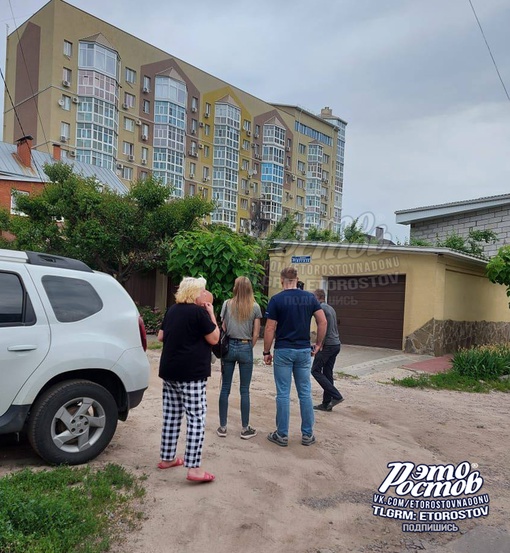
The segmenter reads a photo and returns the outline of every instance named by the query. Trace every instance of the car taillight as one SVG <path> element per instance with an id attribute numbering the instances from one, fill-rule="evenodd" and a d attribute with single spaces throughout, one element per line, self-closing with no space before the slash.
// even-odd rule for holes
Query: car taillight
<path id="1" fill-rule="evenodd" d="M 147 338 L 146 331 L 144 323 L 142 316 L 138 317 L 140 336 L 141 340 L 144 351 L 148 350 L 147 349 Z"/>

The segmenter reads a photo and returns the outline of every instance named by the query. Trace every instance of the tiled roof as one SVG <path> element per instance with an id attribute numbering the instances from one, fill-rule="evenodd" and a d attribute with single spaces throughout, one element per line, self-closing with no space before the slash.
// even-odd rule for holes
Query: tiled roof
<path id="1" fill-rule="evenodd" d="M 43 168 L 45 164 L 56 163 L 50 154 L 32 149 L 31 153 L 32 157 L 32 167 L 26 167 L 21 163 L 17 157 L 17 145 L 0 142 L 0 179 L 27 182 L 50 182 Z M 113 190 L 121 194 L 127 193 L 128 189 L 115 173 L 109 169 L 62 157 L 61 161 L 72 166 L 75 173 L 83 176 L 96 178 L 99 182 L 107 186 Z"/>

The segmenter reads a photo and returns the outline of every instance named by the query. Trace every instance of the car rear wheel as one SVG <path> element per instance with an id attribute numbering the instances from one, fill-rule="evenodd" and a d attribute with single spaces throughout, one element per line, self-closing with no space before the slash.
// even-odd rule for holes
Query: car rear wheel
<path id="1" fill-rule="evenodd" d="M 108 390 L 98 384 L 84 380 L 74 380 L 59 383 L 49 389 L 40 396 L 31 410 L 28 426 L 28 438 L 35 451 L 46 461 L 51 464 L 66 464 L 73 465 L 85 463 L 99 455 L 109 444 L 116 430 L 118 419 L 118 412 L 115 400 Z"/>

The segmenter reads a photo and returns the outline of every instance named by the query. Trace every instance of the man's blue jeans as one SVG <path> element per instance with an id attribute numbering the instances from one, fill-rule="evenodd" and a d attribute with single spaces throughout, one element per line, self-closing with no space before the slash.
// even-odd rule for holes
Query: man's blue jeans
<path id="1" fill-rule="evenodd" d="M 289 428 L 290 406 L 290 393 L 292 377 L 293 376 L 299 400 L 301 419 L 301 434 L 309 436 L 313 435 L 314 416 L 311 389 L 311 353 L 310 348 L 300 349 L 283 348 L 274 350 L 273 367 L 277 395 L 276 400 L 276 419 L 277 431 L 280 436 L 288 437 Z"/>
<path id="2" fill-rule="evenodd" d="M 223 358 L 222 375 L 222 384 L 219 399 L 219 410 L 220 426 L 224 427 L 227 426 L 228 402 L 236 361 L 239 366 L 240 381 L 241 411 L 241 422 L 243 427 L 249 426 L 250 406 L 250 400 L 249 389 L 251 381 L 253 369 L 253 351 L 251 343 L 243 343 L 237 342 L 231 339 L 227 355 Z"/>

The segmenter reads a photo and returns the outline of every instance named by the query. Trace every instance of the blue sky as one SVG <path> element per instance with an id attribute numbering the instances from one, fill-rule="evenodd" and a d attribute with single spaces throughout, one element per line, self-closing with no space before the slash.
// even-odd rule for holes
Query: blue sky
<path id="1" fill-rule="evenodd" d="M 386 237 L 401 242 L 409 235 L 408 227 L 395 224 L 395 210 L 510 192 L 510 103 L 498 77 L 468 0 L 278 0 L 260 0 L 251 3 L 234 0 L 196 0 L 189 2 L 114 0 L 69 0 L 70 3 L 222 79 L 269 102 L 297 104 L 317 114 L 326 105 L 347 122 L 343 215 L 347 223 L 359 216 L 370 228 L 379 225 L 387 228 Z M 472 0 L 505 85 L 510 93 L 510 2 L 506 0 Z M 6 24 L 10 32 L 46 3 L 42 0 L 0 0 L 0 65 L 4 67 Z"/>

